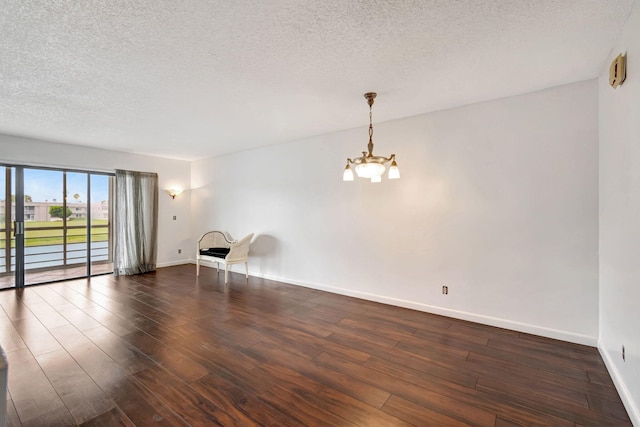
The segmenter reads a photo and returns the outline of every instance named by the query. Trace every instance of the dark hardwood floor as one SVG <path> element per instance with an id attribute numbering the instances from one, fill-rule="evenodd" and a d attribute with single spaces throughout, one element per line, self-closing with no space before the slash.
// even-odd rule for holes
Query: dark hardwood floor
<path id="1" fill-rule="evenodd" d="M 205 267 L 198 279 L 193 264 L 160 269 L 152 274 L 117 278 L 106 276 L 0 292 L 0 341 L 9 359 L 8 425 L 12 426 L 65 425 L 108 426 L 156 425 L 293 426 L 433 426 L 464 425 L 499 426 L 534 425 L 575 426 L 627 426 L 632 425 L 596 349 L 270 281 L 231 274 L 229 288 L 223 287 L 224 274 Z"/>

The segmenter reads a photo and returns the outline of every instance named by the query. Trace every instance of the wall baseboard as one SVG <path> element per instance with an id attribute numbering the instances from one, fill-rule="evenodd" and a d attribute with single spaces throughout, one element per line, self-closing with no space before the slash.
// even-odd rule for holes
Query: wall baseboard
<path id="1" fill-rule="evenodd" d="M 277 276 L 259 273 L 250 270 L 248 275 L 324 291 L 357 298 L 415 310 L 454 318 L 540 336 L 595 347 L 597 346 L 597 337 L 586 335 L 514 321 L 441 307 L 373 294 L 339 288 Z M 215 268 L 215 264 L 202 261 L 201 265 Z M 244 266 L 241 271 L 231 268 L 230 271 L 244 273 Z M 190 261 L 195 264 L 195 260 Z"/>
<path id="2" fill-rule="evenodd" d="M 634 401 L 611 357 L 611 354 L 604 349 L 604 348 L 599 341 L 597 347 L 617 390 L 630 418 L 633 425 L 640 427 L 640 409 Z"/>
<path id="3" fill-rule="evenodd" d="M 249 275 L 282 282 L 343 295 L 386 304 L 444 316 L 488 325 L 497 327 L 570 342 L 595 347 L 597 343 L 597 338 L 590 336 L 534 325 L 498 318 L 436 306 L 379 295 L 328 286 L 319 284 L 299 281 L 281 277 L 257 274 L 250 271 Z"/>
<path id="4" fill-rule="evenodd" d="M 158 263 L 156 265 L 157 268 L 160 268 L 174 266 L 186 264 L 193 264 L 196 262 L 193 260 L 187 259 L 185 260 L 173 261 Z"/>

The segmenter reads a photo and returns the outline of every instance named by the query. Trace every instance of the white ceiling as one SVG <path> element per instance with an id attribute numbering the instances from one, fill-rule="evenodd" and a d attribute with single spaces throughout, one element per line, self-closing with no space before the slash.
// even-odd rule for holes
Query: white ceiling
<path id="1" fill-rule="evenodd" d="M 171 0 L 0 0 L 0 132 L 68 143 L 191 160 L 362 126 L 365 145 L 369 111 L 362 93 L 378 91 L 374 112 L 374 123 L 475 102 L 507 96 L 596 77 L 635 0 Z"/>

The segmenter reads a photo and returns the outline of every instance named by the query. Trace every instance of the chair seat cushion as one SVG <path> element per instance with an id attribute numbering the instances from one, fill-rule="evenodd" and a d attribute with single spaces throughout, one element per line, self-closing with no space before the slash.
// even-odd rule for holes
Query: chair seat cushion
<path id="1" fill-rule="evenodd" d="M 231 248 L 209 248 L 207 249 L 200 249 L 200 255 L 204 255 L 209 256 L 220 258 L 225 258 L 229 252 Z"/>

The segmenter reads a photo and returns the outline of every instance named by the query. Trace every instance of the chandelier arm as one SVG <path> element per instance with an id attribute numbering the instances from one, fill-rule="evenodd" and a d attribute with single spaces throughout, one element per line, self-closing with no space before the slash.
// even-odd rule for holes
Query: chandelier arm
<path id="1" fill-rule="evenodd" d="M 382 161 L 382 163 L 387 163 L 395 160 L 395 154 L 393 154 L 388 157 L 379 156 L 375 156 L 373 157 L 378 160 L 375 161 L 379 163 Z"/>

